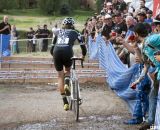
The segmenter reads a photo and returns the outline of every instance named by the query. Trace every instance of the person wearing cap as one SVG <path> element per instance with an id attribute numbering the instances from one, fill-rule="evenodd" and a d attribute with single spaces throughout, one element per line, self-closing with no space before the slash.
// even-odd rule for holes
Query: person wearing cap
<path id="1" fill-rule="evenodd" d="M 112 28 L 113 30 L 114 24 L 112 20 L 112 16 L 108 14 L 107 13 L 104 17 L 103 22 L 102 35 L 108 38 L 109 38 L 109 33 L 110 35 Z"/>
<path id="2" fill-rule="evenodd" d="M 145 12 L 140 11 L 137 15 L 138 24 L 139 23 L 144 23 L 147 28 L 148 32 L 151 33 L 152 31 L 151 25 L 149 23 L 145 22 L 146 16 Z"/>
<path id="3" fill-rule="evenodd" d="M 127 26 L 123 19 L 121 15 L 121 13 L 117 13 L 115 14 L 114 15 L 114 19 L 115 25 L 113 29 L 113 32 L 117 33 L 116 34 L 116 36 L 121 36 L 122 32 L 125 33 L 127 32 Z M 115 50 L 117 54 L 118 55 L 119 55 L 123 49 L 123 45 L 120 44 L 116 41 L 115 40 L 116 37 L 114 37 L 110 38 L 113 40 L 111 41 L 113 44 Z M 121 60 L 124 64 L 128 64 L 128 59 L 127 61 L 128 58 L 124 56 L 119 58 L 121 59 Z"/>
<path id="4" fill-rule="evenodd" d="M 147 18 L 146 17 L 145 22 L 150 24 L 151 25 L 153 21 L 152 16 L 152 11 L 150 10 L 148 10 L 146 14 Z"/>

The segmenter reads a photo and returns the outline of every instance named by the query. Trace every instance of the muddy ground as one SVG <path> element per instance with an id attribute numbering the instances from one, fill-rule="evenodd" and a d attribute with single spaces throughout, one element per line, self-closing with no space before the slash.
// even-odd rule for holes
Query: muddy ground
<path id="1" fill-rule="evenodd" d="M 56 85 L 18 85 L 14 84 L 10 85 L 5 85 L 1 84 L 0 87 L 0 130 L 137 130 L 141 126 L 136 125 L 132 126 L 126 125 L 123 124 L 123 121 L 130 118 L 131 116 L 128 110 L 126 105 L 120 98 L 115 95 L 113 91 L 108 88 L 106 84 L 84 83 L 86 84 L 81 84 L 81 94 L 83 99 L 83 103 L 80 107 L 80 121 L 78 122 L 75 121 L 73 113 L 70 111 L 67 112 L 63 110 L 62 101 L 58 91 Z"/>

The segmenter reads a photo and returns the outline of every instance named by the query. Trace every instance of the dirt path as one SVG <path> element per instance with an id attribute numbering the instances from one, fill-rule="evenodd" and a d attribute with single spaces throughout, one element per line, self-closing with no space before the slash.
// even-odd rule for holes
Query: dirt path
<path id="1" fill-rule="evenodd" d="M 63 110 L 61 98 L 58 91 L 56 86 L 19 85 L 9 85 L 11 86 L 4 85 L 0 85 L 0 130 L 7 128 L 7 130 L 67 130 L 138 130 L 138 126 L 128 126 L 123 124 L 124 119 L 129 119 L 130 115 L 124 102 L 120 99 L 110 90 L 106 86 L 106 85 L 90 83 L 86 83 L 81 85 L 82 90 L 81 94 L 83 98 L 83 103 L 80 108 L 80 122 L 78 123 L 74 122 L 74 117 L 72 112 L 66 112 Z"/>

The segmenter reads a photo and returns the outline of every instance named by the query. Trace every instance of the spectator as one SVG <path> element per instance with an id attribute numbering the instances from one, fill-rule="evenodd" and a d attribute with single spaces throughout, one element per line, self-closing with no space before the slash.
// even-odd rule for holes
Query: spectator
<path id="1" fill-rule="evenodd" d="M 119 4 L 118 0 L 112 0 L 112 5 L 113 3 L 112 7 L 113 5 L 113 10 L 118 10 L 119 8 L 120 2 Z"/>
<path id="2" fill-rule="evenodd" d="M 136 37 L 134 42 L 132 42 L 132 46 L 127 43 L 123 40 L 121 41 L 119 37 L 117 40 L 120 40 L 122 44 L 132 53 L 134 54 L 135 59 L 136 63 L 138 59 L 139 67 L 137 68 L 139 73 L 139 74 L 135 76 L 135 80 L 131 86 L 136 85 L 137 85 L 136 102 L 136 104 L 134 108 L 133 118 L 124 122 L 126 124 L 139 124 L 143 122 L 143 117 L 145 117 L 148 110 L 149 103 L 148 100 L 148 96 L 150 88 L 151 83 L 148 76 L 147 77 L 146 73 L 144 74 L 142 79 L 142 74 L 139 76 L 140 73 L 144 72 L 143 69 L 143 64 L 147 63 L 146 62 L 146 60 L 144 61 L 141 54 L 143 53 L 139 51 L 142 50 L 139 48 L 142 48 L 143 40 L 147 37 L 148 33 L 147 29 L 143 23 L 139 23 L 135 25 L 134 29 Z M 139 40 L 142 44 L 138 44 Z M 138 80 L 137 78 L 138 75 Z M 145 66 L 147 66 L 146 64 Z"/>
<path id="3" fill-rule="evenodd" d="M 127 26 L 123 19 L 121 15 L 121 13 L 117 13 L 114 15 L 115 19 L 115 25 L 114 29 L 117 34 L 121 35 L 122 31 L 126 31 L 125 32 L 127 31 Z"/>
<path id="4" fill-rule="evenodd" d="M 139 23 L 141 23 L 145 22 L 146 16 L 147 15 L 143 12 L 139 12 L 137 15 L 137 19 Z"/>
<path id="5" fill-rule="evenodd" d="M 42 30 L 40 26 L 41 25 L 37 25 L 37 29 L 35 33 L 36 38 L 38 39 L 37 42 L 38 47 L 39 51 L 42 51 L 42 38 L 41 40 L 42 36 Z"/>
<path id="6" fill-rule="evenodd" d="M 150 10 L 148 10 L 146 15 L 147 17 L 145 20 L 145 22 L 150 24 L 151 25 L 153 21 L 152 16 L 152 11 Z"/>
<path id="7" fill-rule="evenodd" d="M 42 38 L 45 38 L 45 39 L 43 39 L 42 46 L 42 52 L 46 52 L 48 49 L 48 39 L 46 39 L 47 38 L 50 36 L 50 32 L 47 28 L 47 27 L 46 23 L 43 27 L 44 27 L 42 31 Z"/>
<path id="8" fill-rule="evenodd" d="M 115 16 L 115 21 L 114 19 L 115 22 L 114 31 L 116 34 L 116 36 L 121 36 L 122 33 L 126 33 L 127 31 L 127 26 L 123 19 L 122 18 L 121 13 L 116 13 Z M 111 42 L 114 44 L 114 47 L 116 51 L 117 55 L 121 55 L 120 54 L 123 49 L 123 46 L 117 42 L 115 41 Z M 125 57 L 121 57 L 121 61 L 125 64 L 128 64 L 128 59 L 127 61 L 128 58 L 124 56 Z"/>
<path id="9" fill-rule="evenodd" d="M 150 93 L 149 102 L 149 112 L 147 121 L 145 122 L 139 130 L 145 130 L 150 129 L 151 126 L 154 125 L 155 119 L 156 110 L 158 94 L 159 86 L 159 79 L 160 81 L 159 72 L 160 74 L 159 69 L 159 67 L 157 63 L 158 63 L 160 62 L 156 62 L 160 60 L 159 57 L 160 57 L 158 53 L 156 54 L 155 54 L 156 53 L 151 51 L 159 50 L 159 35 L 154 34 L 149 37 L 148 38 L 146 43 L 147 45 L 147 41 L 151 46 L 151 47 L 155 49 L 156 50 L 151 49 L 150 53 L 147 49 L 144 48 L 144 53 L 145 51 L 146 57 L 147 55 L 152 62 L 152 71 L 150 71 L 150 77 L 152 78 L 153 82 L 153 86 Z M 160 19 L 158 15 L 157 16 L 154 20 L 154 22 L 157 26 L 157 29 L 159 29 L 160 23 Z M 154 53 L 154 57 L 153 59 L 153 55 L 152 57 L 151 54 Z M 160 31 L 158 32 L 155 33 L 160 33 Z"/>
<path id="10" fill-rule="evenodd" d="M 146 13 L 149 9 L 145 6 L 145 0 L 140 0 L 140 9 L 145 10 Z"/>
<path id="11" fill-rule="evenodd" d="M 52 33 L 53 35 L 52 44 L 56 35 L 57 36 L 60 29 L 59 29 L 57 24 L 56 23 L 52 29 Z"/>
<path id="12" fill-rule="evenodd" d="M 126 19 L 127 29 L 128 29 L 126 34 L 123 35 L 125 36 L 121 36 L 127 40 L 128 38 L 134 35 L 134 31 L 132 30 L 134 30 L 134 26 L 135 22 L 133 17 L 131 16 L 127 16 Z M 125 57 L 127 61 L 127 63 L 129 67 L 133 65 L 134 63 L 135 65 L 135 55 L 133 53 L 129 53 L 129 51 L 124 48 L 119 55 L 120 58 L 124 57 L 123 58 Z M 131 44 L 130 42 L 129 44 Z"/>
<path id="13" fill-rule="evenodd" d="M 127 6 L 126 2 L 123 0 L 118 0 L 119 4 L 120 2 L 119 9 L 118 10 L 123 13 L 126 12 Z"/>
<path id="14" fill-rule="evenodd" d="M 82 31 L 82 36 L 84 43 L 87 43 L 88 39 L 88 32 L 87 27 L 87 23 L 84 24 L 84 29 Z"/>
<path id="15" fill-rule="evenodd" d="M 19 35 L 16 29 L 16 26 L 14 25 L 12 25 L 11 30 L 11 40 L 18 40 L 18 35 Z M 13 54 L 14 52 L 19 53 L 19 50 L 18 41 L 11 41 L 11 43 Z"/>
<path id="16" fill-rule="evenodd" d="M 3 18 L 3 22 L 0 23 L 0 34 L 4 34 L 7 35 L 11 33 L 11 26 L 8 22 L 8 16 L 4 16 Z"/>
<path id="17" fill-rule="evenodd" d="M 109 36 L 111 32 L 111 31 L 114 27 L 114 23 L 113 23 L 111 15 L 107 14 L 106 14 L 104 18 L 103 22 L 102 35 L 106 37 L 107 38 L 109 38 Z"/>
<path id="18" fill-rule="evenodd" d="M 33 52 L 35 50 L 35 46 L 33 44 L 33 40 L 35 32 L 31 26 L 29 30 L 27 33 L 27 37 L 29 40 L 27 42 L 27 52 Z"/>
<path id="19" fill-rule="evenodd" d="M 154 33 L 160 33 L 160 13 L 159 16 L 158 14 L 154 20 L 153 18 L 153 22 L 155 26 L 154 31 Z"/>
<path id="20" fill-rule="evenodd" d="M 106 14 L 110 14 L 110 16 L 113 12 L 112 3 L 111 2 L 107 2 L 106 6 L 105 11 Z"/>

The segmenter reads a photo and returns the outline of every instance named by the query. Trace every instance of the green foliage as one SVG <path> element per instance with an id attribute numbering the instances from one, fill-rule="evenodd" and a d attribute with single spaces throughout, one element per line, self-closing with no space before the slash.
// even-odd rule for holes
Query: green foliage
<path id="1" fill-rule="evenodd" d="M 48 14 L 55 14 L 55 12 L 59 12 L 64 15 L 65 13 L 65 15 L 70 13 L 70 11 L 76 9 L 80 8 L 80 1 L 82 0 L 62 0 L 64 1 L 60 0 L 38 0 L 38 2 L 40 9 L 44 12 Z"/>
<path id="2" fill-rule="evenodd" d="M 101 8 L 102 10 L 102 5 L 104 1 L 105 0 L 96 0 L 97 11 L 100 12 Z"/>
<path id="3" fill-rule="evenodd" d="M 26 30 L 18 30 L 19 38 L 20 39 L 25 39 L 26 37 Z"/>
<path id="4" fill-rule="evenodd" d="M 5 0 L 0 0 L 0 12 L 3 12 L 4 8 Z"/>
<path id="5" fill-rule="evenodd" d="M 43 12 L 52 15 L 50 14 L 54 14 L 54 12 L 58 10 L 61 2 L 60 0 L 38 0 L 39 7 Z"/>
<path id="6" fill-rule="evenodd" d="M 68 4 L 70 5 L 72 9 L 76 9 L 80 8 L 80 0 L 68 0 Z"/>
<path id="7" fill-rule="evenodd" d="M 28 4 L 28 0 L 17 0 L 15 1 L 18 9 L 22 9 L 27 8 Z"/>
<path id="8" fill-rule="evenodd" d="M 71 9 L 69 5 L 65 3 L 61 5 L 60 10 L 60 14 L 63 15 L 68 15 L 70 13 Z"/>
<path id="9" fill-rule="evenodd" d="M 5 10 L 12 9 L 16 7 L 16 3 L 14 2 L 17 0 L 0 0 L 0 12 L 3 12 Z"/>
<path id="10" fill-rule="evenodd" d="M 62 14 L 69 14 L 69 13 L 71 10 L 80 9 L 81 1 L 82 0 L 34 0 L 30 1 L 33 2 L 35 5 L 31 7 L 37 7 L 37 5 L 39 9 L 45 14 L 53 15 L 54 14 L 55 16 L 55 12 L 60 12 Z M 25 9 L 29 8 L 30 5 L 29 0 L 0 0 L 0 12 L 3 12 L 4 10 L 15 9 Z M 66 11 L 68 12 L 63 12 Z"/>

